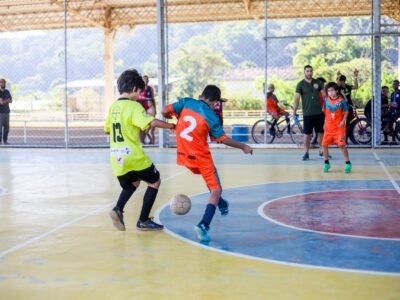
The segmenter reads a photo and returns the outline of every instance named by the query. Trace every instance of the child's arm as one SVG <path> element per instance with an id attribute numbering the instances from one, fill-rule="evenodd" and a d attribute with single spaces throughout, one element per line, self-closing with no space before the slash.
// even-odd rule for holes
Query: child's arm
<path id="1" fill-rule="evenodd" d="M 226 145 L 231 147 L 240 149 L 246 154 L 251 154 L 253 153 L 253 149 L 248 145 L 240 142 L 238 142 L 228 137 L 223 140 L 222 139 L 222 143 Z"/>
<path id="2" fill-rule="evenodd" d="M 153 119 L 150 123 L 151 126 L 154 127 L 162 128 L 175 129 L 175 124 L 171 123 L 168 123 L 158 119 Z"/>
<path id="3" fill-rule="evenodd" d="M 346 126 L 347 114 L 344 114 L 342 121 L 339 123 L 339 127 L 345 127 Z"/>

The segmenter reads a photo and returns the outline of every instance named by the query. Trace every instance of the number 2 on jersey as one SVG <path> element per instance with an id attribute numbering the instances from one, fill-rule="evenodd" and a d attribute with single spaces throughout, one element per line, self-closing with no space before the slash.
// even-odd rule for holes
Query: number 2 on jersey
<path id="1" fill-rule="evenodd" d="M 113 123 L 113 139 L 115 143 L 118 142 L 123 142 L 124 140 L 122 133 L 121 126 L 121 124 L 119 123 Z"/>
<path id="2" fill-rule="evenodd" d="M 187 127 L 180 133 L 180 137 L 185 139 L 188 141 L 193 141 L 193 137 L 189 135 L 196 127 L 197 125 L 196 119 L 194 117 L 190 116 L 184 116 L 183 119 L 185 122 L 189 122 L 190 123 L 188 127 Z"/>

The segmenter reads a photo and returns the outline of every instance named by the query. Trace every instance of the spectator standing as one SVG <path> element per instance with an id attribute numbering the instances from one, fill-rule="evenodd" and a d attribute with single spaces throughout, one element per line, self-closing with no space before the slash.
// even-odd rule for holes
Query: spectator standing
<path id="1" fill-rule="evenodd" d="M 223 103 L 227 101 L 227 99 L 221 98 L 215 105 L 213 109 L 218 118 L 220 122 L 221 126 L 223 126 Z"/>
<path id="2" fill-rule="evenodd" d="M 324 130 L 324 115 L 322 112 L 322 107 L 320 99 L 320 92 L 324 99 L 326 95 L 324 89 L 323 83 L 313 78 L 313 67 L 307 64 L 304 68 L 304 79 L 297 84 L 294 100 L 294 113 L 296 116 L 298 107 L 299 107 L 300 97 L 302 101 L 303 117 L 304 141 L 304 147 L 305 153 L 303 156 L 303 161 L 309 160 L 309 154 L 310 144 L 313 130 L 314 128 L 318 136 L 318 142 L 321 146 Z"/>
<path id="3" fill-rule="evenodd" d="M 313 135 L 313 137 L 311 143 L 312 148 L 314 148 L 318 143 L 317 139 L 318 137 L 314 130 Z M 326 79 L 322 77 L 318 77 L 317 80 L 319 80 L 325 87 Z M 321 93 L 319 94 L 320 98 L 320 102 L 323 107 L 324 102 L 324 98 L 323 98 Z M 320 152 L 320 156 L 322 154 L 321 150 Z"/>
<path id="4" fill-rule="evenodd" d="M 148 114 L 154 117 L 156 116 L 156 110 L 154 96 L 154 92 L 153 88 L 149 85 L 149 76 L 145 75 L 142 77 L 145 84 L 145 87 L 141 93 L 140 93 L 137 101 L 142 104 L 147 114 Z M 146 135 L 149 139 L 149 143 L 154 145 L 155 139 L 155 127 L 150 126 L 146 131 L 142 131 L 140 134 L 140 139 L 143 145 L 144 143 L 145 145 L 145 141 Z"/>
<path id="5" fill-rule="evenodd" d="M 337 83 L 339 87 L 339 92 L 347 102 L 348 110 L 346 125 L 347 134 L 348 136 L 348 130 L 350 129 L 350 125 L 351 121 L 354 117 L 354 105 L 352 101 L 352 90 L 354 90 L 358 89 L 358 76 L 359 72 L 356 68 L 353 73 L 354 77 L 354 84 L 352 85 L 346 84 L 346 80 L 347 80 L 346 76 L 341 74 L 339 71 L 337 74 Z"/>
<path id="6" fill-rule="evenodd" d="M 6 81 L 3 77 L 0 80 L 0 144 L 3 143 L 6 145 L 9 144 L 8 141 L 9 126 L 10 114 L 10 110 L 9 103 L 13 102 L 12 101 L 12 98 L 10 92 L 6 88 Z"/>

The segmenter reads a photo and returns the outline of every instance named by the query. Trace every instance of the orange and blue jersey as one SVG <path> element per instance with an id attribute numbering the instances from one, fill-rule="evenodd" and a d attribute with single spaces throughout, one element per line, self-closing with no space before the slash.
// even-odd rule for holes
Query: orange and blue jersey
<path id="1" fill-rule="evenodd" d="M 324 128 L 325 134 L 335 134 L 345 132 L 346 128 L 345 126 L 341 127 L 339 125 L 343 119 L 348 113 L 348 106 L 346 100 L 340 96 L 335 99 L 333 99 L 328 96 L 324 99 L 323 111 L 325 114 L 325 123 Z"/>
<path id="2" fill-rule="evenodd" d="M 177 160 L 177 164 L 185 166 L 189 168 L 215 168 L 209 148 L 207 140 L 209 135 L 212 140 L 218 141 L 222 141 L 227 138 L 218 118 L 214 112 L 207 103 L 201 100 L 197 100 L 190 98 L 183 98 L 176 102 L 167 106 L 169 112 L 178 119 L 176 126 Z"/>

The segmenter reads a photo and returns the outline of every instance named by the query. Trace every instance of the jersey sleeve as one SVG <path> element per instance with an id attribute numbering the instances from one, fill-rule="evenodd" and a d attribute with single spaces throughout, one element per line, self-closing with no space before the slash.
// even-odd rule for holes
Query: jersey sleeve
<path id="1" fill-rule="evenodd" d="M 147 114 L 143 107 L 138 105 L 134 110 L 132 116 L 132 124 L 137 127 L 138 127 L 142 130 L 144 130 L 148 128 L 152 120 L 154 120 L 154 117 L 150 115 Z"/>
<path id="2" fill-rule="evenodd" d="M 348 106 L 346 100 L 343 99 L 341 102 L 343 115 L 347 115 L 349 113 Z"/>
<path id="3" fill-rule="evenodd" d="M 302 94 L 302 81 L 301 81 L 297 84 L 296 89 L 296 93 Z"/>
<path id="4" fill-rule="evenodd" d="M 218 118 L 212 118 L 210 122 L 210 130 L 209 134 L 212 141 L 217 141 L 219 142 L 225 140 L 227 137 L 220 123 Z"/>
<path id="5" fill-rule="evenodd" d="M 325 115 L 326 113 L 326 106 L 327 98 L 324 98 L 322 107 L 322 111 Z"/>
<path id="6" fill-rule="evenodd" d="M 178 117 L 180 114 L 184 106 L 185 100 L 185 98 L 181 99 L 180 99 L 176 102 L 167 106 L 169 112 L 176 117 Z"/>

